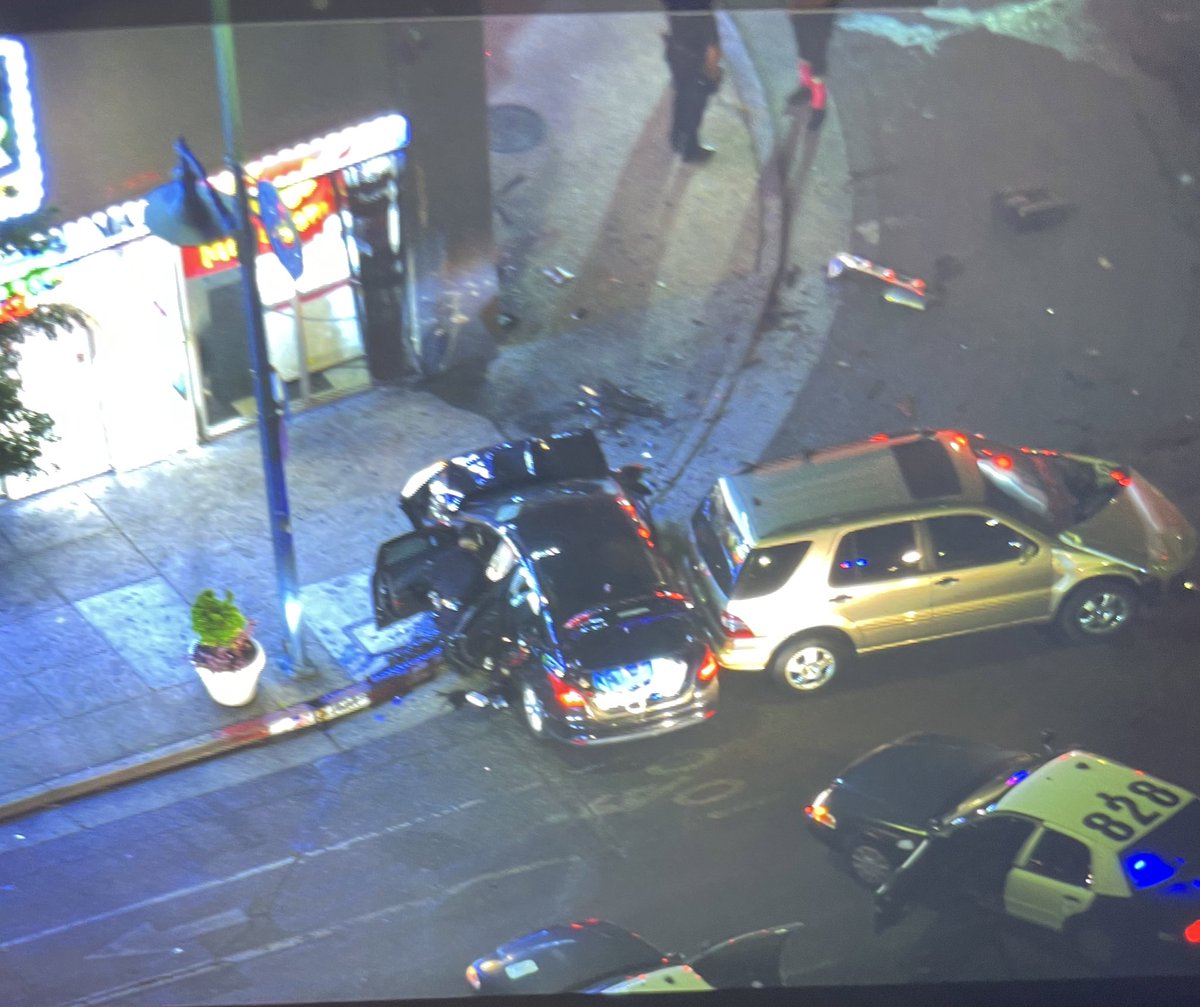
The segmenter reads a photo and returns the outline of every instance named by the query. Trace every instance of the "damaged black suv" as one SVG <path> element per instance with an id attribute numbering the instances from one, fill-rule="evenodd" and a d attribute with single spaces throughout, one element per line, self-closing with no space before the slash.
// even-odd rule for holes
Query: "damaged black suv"
<path id="1" fill-rule="evenodd" d="M 674 573 L 657 547 L 640 466 L 611 471 L 592 430 L 583 430 L 499 444 L 434 464 L 408 480 L 399 503 L 417 530 L 386 543 L 379 549 L 372 585 L 376 623 L 380 628 L 423 611 L 434 612 L 450 663 L 467 676 L 484 672 L 512 700 L 534 737 L 550 737 L 576 745 L 590 745 L 664 733 L 702 722 L 715 712 L 718 694 L 717 664 L 697 610 L 676 585 Z"/>

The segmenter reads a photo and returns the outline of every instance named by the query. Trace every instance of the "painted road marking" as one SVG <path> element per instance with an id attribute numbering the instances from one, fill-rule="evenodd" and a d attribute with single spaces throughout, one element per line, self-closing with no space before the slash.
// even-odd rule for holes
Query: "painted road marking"
<path id="1" fill-rule="evenodd" d="M 104 949 L 85 956 L 85 960 L 90 960 L 148 954 L 177 953 L 183 950 L 180 945 L 208 933 L 244 924 L 250 919 L 243 910 L 235 908 L 200 919 L 161 930 L 149 922 L 145 922 L 106 945 Z"/>
<path id="2" fill-rule="evenodd" d="M 573 854 L 566 857 L 553 858 L 484 873 L 456 884 L 437 895 L 403 901 L 338 922 L 255 947 L 231 953 L 218 958 L 92 993 L 68 1003 L 63 1007 L 92 1007 L 196 977 L 226 966 L 239 964 L 329 937 L 348 929 L 407 910 L 431 907 L 478 884 L 515 876 L 547 868 L 581 862 L 583 857 Z"/>
<path id="3" fill-rule="evenodd" d="M 157 895 L 110 910 L 0 942 L 0 951 L 31 943 L 81 927 L 105 921 L 130 913 L 241 881 L 287 867 L 330 853 L 341 852 L 370 839 L 374 839 L 484 804 L 482 797 L 447 807 L 417 818 L 398 823 L 335 843 L 243 870 L 230 875 Z"/>

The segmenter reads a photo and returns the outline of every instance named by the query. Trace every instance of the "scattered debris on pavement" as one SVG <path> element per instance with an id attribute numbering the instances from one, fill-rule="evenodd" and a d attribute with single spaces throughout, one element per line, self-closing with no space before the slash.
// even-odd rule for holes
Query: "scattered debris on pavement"
<path id="1" fill-rule="evenodd" d="M 1012 188 L 1001 190 L 993 194 L 993 207 L 996 213 L 1016 230 L 1025 231 L 1043 227 L 1065 220 L 1075 209 L 1074 205 L 1058 197 L 1047 187 Z"/>
<path id="2" fill-rule="evenodd" d="M 575 274 L 561 266 L 545 267 L 541 272 L 556 285 L 560 286 L 574 279 Z"/>
<path id="3" fill-rule="evenodd" d="M 885 301 L 923 310 L 926 306 L 926 283 L 922 279 L 898 273 L 894 270 L 877 264 L 865 258 L 846 252 L 837 252 L 829 262 L 826 275 L 831 279 L 842 277 L 867 279 L 884 284 L 883 297 Z"/>
<path id="4" fill-rule="evenodd" d="M 582 384 L 578 387 L 585 397 L 577 403 L 579 407 L 612 426 L 618 426 L 630 416 L 648 419 L 663 419 L 664 411 L 658 404 L 639 394 L 605 379 L 601 379 L 593 385 Z"/>

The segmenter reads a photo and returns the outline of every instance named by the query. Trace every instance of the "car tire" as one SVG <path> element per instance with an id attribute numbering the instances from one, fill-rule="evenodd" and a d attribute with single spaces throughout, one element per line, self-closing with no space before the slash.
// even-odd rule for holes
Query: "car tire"
<path id="1" fill-rule="evenodd" d="M 851 653 L 848 645 L 830 634 L 813 633 L 797 637 L 783 645 L 772 658 L 770 670 L 775 681 L 791 692 L 810 692 L 825 686 L 850 659 Z"/>
<path id="2" fill-rule="evenodd" d="M 1107 641 L 1115 639 L 1124 633 L 1135 616 L 1139 600 L 1137 590 L 1132 584 L 1116 579 L 1097 579 L 1080 584 L 1070 592 L 1060 607 L 1056 617 L 1058 631 L 1069 641 L 1077 643 Z"/>
<path id="3" fill-rule="evenodd" d="M 547 735 L 546 720 L 547 716 L 543 702 L 532 685 L 526 683 L 520 687 L 520 707 L 523 720 L 530 734 L 536 739 L 540 741 L 545 739 Z"/>
<path id="4" fill-rule="evenodd" d="M 845 851 L 846 863 L 852 875 L 862 884 L 871 889 L 876 889 L 886 881 L 895 871 L 895 867 L 887 853 L 875 842 L 865 838 L 860 838 L 851 842 Z"/>

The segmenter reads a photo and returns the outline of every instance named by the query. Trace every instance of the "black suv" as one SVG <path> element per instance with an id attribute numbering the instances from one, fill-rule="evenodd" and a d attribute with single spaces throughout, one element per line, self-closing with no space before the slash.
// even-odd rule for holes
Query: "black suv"
<path id="1" fill-rule="evenodd" d="M 514 700 L 532 734 L 584 746 L 663 733 L 701 722 L 714 714 L 718 695 L 717 664 L 696 609 L 676 587 L 674 574 L 657 549 L 639 466 L 612 472 L 592 431 L 585 430 L 504 443 L 434 464 L 408 481 L 399 504 L 418 530 L 387 542 L 379 549 L 372 585 L 376 623 L 380 628 L 425 610 L 435 613 L 450 662 L 465 674 L 484 672 Z"/>

